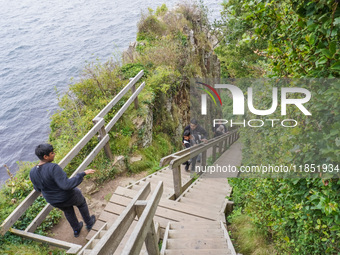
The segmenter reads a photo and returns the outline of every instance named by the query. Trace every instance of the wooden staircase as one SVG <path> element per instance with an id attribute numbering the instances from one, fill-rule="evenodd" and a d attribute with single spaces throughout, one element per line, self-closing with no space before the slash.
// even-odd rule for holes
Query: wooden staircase
<path id="1" fill-rule="evenodd" d="M 165 232 L 161 251 L 161 255 L 228 255 L 232 254 L 228 246 L 227 240 L 225 237 L 225 229 L 222 223 L 217 221 L 209 222 L 204 221 L 200 222 L 169 223 Z"/>
<path id="2" fill-rule="evenodd" d="M 203 174 L 200 178 L 193 183 L 176 201 L 182 204 L 191 205 L 196 207 L 197 209 L 202 208 L 207 208 L 211 211 L 213 211 L 221 218 L 216 218 L 219 220 L 223 220 L 227 201 L 229 200 L 226 197 L 230 196 L 232 190 L 228 183 L 227 177 L 223 178 L 217 178 L 208 174 Z"/>
<path id="3" fill-rule="evenodd" d="M 163 181 L 164 185 L 164 190 L 155 214 L 154 219 L 156 223 L 155 231 L 157 234 L 157 240 L 163 239 L 163 254 L 232 254 L 229 248 L 232 244 L 224 226 L 224 212 L 227 201 L 226 196 L 230 195 L 231 189 L 226 178 L 213 178 L 205 173 L 193 183 L 189 173 L 183 169 L 183 183 L 188 183 L 185 191 L 176 201 L 170 199 L 173 195 L 173 185 L 171 169 L 164 168 L 158 172 L 144 178 L 126 187 L 118 187 L 87 237 L 88 243 L 79 254 L 83 255 L 96 254 L 91 251 L 124 210 L 145 184 L 149 182 L 152 194 L 159 181 Z M 137 216 L 117 249 L 113 254 L 120 255 L 138 219 Z M 148 254 L 144 246 L 140 254 L 144 255 Z"/>
<path id="4" fill-rule="evenodd" d="M 109 228 L 123 211 L 128 204 L 146 182 L 150 182 L 151 190 L 151 194 L 159 181 L 163 181 L 164 188 L 161 202 L 162 204 L 163 199 L 168 200 L 173 194 L 173 183 L 172 174 L 171 169 L 165 168 L 160 170 L 155 173 L 144 178 L 126 187 L 119 186 L 114 193 L 102 213 L 101 213 L 92 229 L 89 233 L 86 238 L 87 240 L 91 240 L 94 235 L 106 224 L 107 224 Z M 186 177 L 183 179 L 183 183 L 191 184 L 191 179 L 190 174 L 183 169 L 182 175 Z M 155 220 L 157 222 L 163 222 L 163 234 L 168 220 L 164 220 L 164 218 L 160 217 L 156 217 Z"/>
<path id="5" fill-rule="evenodd" d="M 124 237 L 117 243 L 117 248 L 114 253 L 95 253 L 96 245 L 104 239 L 108 244 L 116 239 L 107 240 L 108 231 L 112 225 L 116 224 L 134 199 L 139 196 L 140 201 L 150 199 L 150 194 L 153 194 L 159 182 L 163 181 L 163 192 L 153 217 L 155 237 L 156 242 L 163 238 L 161 254 L 179 255 L 183 254 L 192 254 L 237 255 L 232 244 L 225 226 L 225 211 L 229 202 L 227 197 L 229 196 L 232 190 L 228 183 L 227 177 L 231 175 L 227 173 L 213 173 L 215 174 L 204 173 L 195 180 L 192 175 L 184 170 L 184 166 L 180 166 L 180 171 L 182 176 L 181 180 L 184 192 L 175 200 L 173 170 L 168 168 L 164 168 L 126 187 L 119 186 L 114 193 L 93 227 L 86 238 L 89 242 L 78 254 L 83 255 L 106 254 L 125 254 L 123 250 L 132 234 L 133 230 L 138 223 L 138 217 L 135 215 L 132 223 L 125 233 Z M 235 152 L 226 152 L 220 159 L 231 162 L 235 165 L 239 165 L 239 160 L 235 154 L 241 150 L 241 146 L 236 144 Z M 143 198 L 140 194 L 144 187 L 149 184 L 150 190 Z M 128 253 L 133 254 L 153 255 L 157 253 L 147 253 L 145 245 L 139 253 Z M 227 162 L 220 162 L 221 165 Z"/>

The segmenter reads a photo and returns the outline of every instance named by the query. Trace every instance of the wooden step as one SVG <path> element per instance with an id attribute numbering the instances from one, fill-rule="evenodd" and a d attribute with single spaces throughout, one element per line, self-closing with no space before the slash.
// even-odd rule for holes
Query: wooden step
<path id="1" fill-rule="evenodd" d="M 205 200 L 210 200 L 210 198 L 222 199 L 222 202 L 226 197 L 226 193 L 228 192 L 219 191 L 221 192 L 208 190 L 199 189 L 199 187 L 196 188 L 190 189 L 189 191 L 184 193 L 182 197 L 196 197 L 194 198 L 200 197 L 204 197 Z"/>
<path id="2" fill-rule="evenodd" d="M 187 221 L 186 222 L 172 223 L 170 225 L 170 230 L 168 231 L 174 230 L 178 230 L 176 231 L 183 230 L 191 230 L 196 229 L 194 230 L 203 229 L 210 229 L 219 230 L 221 229 L 221 225 L 220 222 L 216 221 L 213 222 L 211 221 L 204 222 L 200 221 L 195 222 Z"/>
<path id="3" fill-rule="evenodd" d="M 188 228 L 175 230 L 171 228 L 168 232 L 168 238 L 171 239 L 191 238 L 224 238 L 222 230 L 215 227 L 214 228 L 190 229 Z"/>
<path id="4" fill-rule="evenodd" d="M 177 249 L 175 250 L 165 250 L 165 255 L 231 255 L 231 253 L 229 249 L 207 249 L 201 250 L 193 249 L 189 249 L 181 250 Z"/>
<path id="5" fill-rule="evenodd" d="M 193 206 L 185 204 L 171 200 L 164 199 L 160 201 L 159 207 L 163 207 L 167 209 L 170 209 L 175 211 L 180 212 L 194 216 L 200 217 L 203 219 L 212 220 L 216 220 L 216 213 L 213 212 L 204 208 L 200 208 L 200 210 L 197 210 L 197 206 Z M 131 200 L 131 198 L 125 197 L 114 193 L 110 200 L 111 203 L 114 203 L 123 206 L 127 206 L 128 204 Z"/>
<path id="6" fill-rule="evenodd" d="M 86 249 L 83 254 L 84 255 L 89 255 L 91 253 L 92 249 Z"/>
<path id="7" fill-rule="evenodd" d="M 172 195 L 174 192 L 173 188 L 167 187 L 166 186 L 163 190 L 163 194 L 162 195 L 163 197 L 166 196 Z M 130 187 L 131 190 L 138 191 L 143 188 L 142 187 L 146 184 L 141 184 L 143 185 L 134 185 Z M 151 192 L 158 184 L 158 179 L 157 182 L 150 182 Z"/>
<path id="8" fill-rule="evenodd" d="M 86 240 L 90 240 L 97 232 L 97 231 L 101 229 L 105 223 L 108 223 L 108 227 L 109 226 L 111 226 L 115 220 L 118 216 L 119 215 L 115 215 L 113 216 L 112 214 L 108 214 L 107 212 L 102 212 L 98 219 L 97 219 L 95 224 L 92 228 L 91 230 L 86 237 Z M 105 220 L 103 220 L 104 216 L 102 216 L 103 213 L 111 220 L 108 222 Z"/>
<path id="9" fill-rule="evenodd" d="M 184 238 L 180 241 L 176 239 L 169 239 L 168 238 L 166 247 L 168 250 L 183 249 L 202 249 L 200 250 L 209 249 L 228 249 L 228 247 L 227 243 L 225 239 L 194 239 L 188 238 L 184 239 Z"/>
<path id="10" fill-rule="evenodd" d="M 89 249 L 93 249 L 95 246 L 100 240 L 101 239 L 93 239 L 89 248 Z"/>
<path id="11" fill-rule="evenodd" d="M 201 201 L 197 198 L 188 198 L 184 197 L 178 202 L 189 205 L 194 206 L 199 210 L 199 208 L 205 208 L 213 211 L 217 213 L 217 211 L 219 211 L 222 202 L 205 201 Z"/>
<path id="12" fill-rule="evenodd" d="M 212 187 L 212 188 L 217 187 L 221 188 L 226 187 L 230 188 L 230 186 L 227 181 L 220 182 L 216 179 L 211 179 L 213 180 L 208 179 L 210 180 L 203 180 L 199 182 L 196 183 L 196 186 L 200 186 L 205 188 Z"/>
<path id="13" fill-rule="evenodd" d="M 208 193 L 200 192 L 189 192 L 182 195 L 181 202 L 183 198 L 195 200 L 199 201 L 202 203 L 206 204 L 221 203 L 226 199 L 224 194 L 216 194 L 212 195 Z"/>
<path id="14" fill-rule="evenodd" d="M 171 178 L 167 175 L 153 175 L 149 176 L 147 178 L 143 179 L 143 181 L 155 183 L 159 183 L 157 182 L 162 181 L 164 182 L 163 185 L 165 185 L 165 183 L 171 182 L 172 184 L 172 178 Z"/>

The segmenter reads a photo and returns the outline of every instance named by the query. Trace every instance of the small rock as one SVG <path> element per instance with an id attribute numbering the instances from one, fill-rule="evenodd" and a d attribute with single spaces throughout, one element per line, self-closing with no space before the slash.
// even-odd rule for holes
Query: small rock
<path id="1" fill-rule="evenodd" d="M 87 194 L 89 194 L 93 192 L 96 188 L 96 187 L 95 183 L 90 183 L 84 187 L 85 191 L 83 191 Z"/>
<path id="2" fill-rule="evenodd" d="M 133 162 L 141 161 L 142 160 L 142 156 L 138 155 L 138 156 L 131 157 L 130 159 L 130 163 L 135 163 Z"/>
<path id="3" fill-rule="evenodd" d="M 123 172 L 126 168 L 125 159 L 125 157 L 121 155 L 120 156 L 116 156 L 113 164 L 112 165 L 116 167 L 119 171 L 119 172 Z"/>

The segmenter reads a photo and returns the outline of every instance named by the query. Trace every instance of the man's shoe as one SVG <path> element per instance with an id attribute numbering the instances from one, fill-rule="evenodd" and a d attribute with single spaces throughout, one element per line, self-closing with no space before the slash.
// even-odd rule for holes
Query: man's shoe
<path id="1" fill-rule="evenodd" d="M 186 162 L 185 171 L 187 171 L 189 170 L 190 163 L 188 161 Z"/>
<path id="2" fill-rule="evenodd" d="M 86 227 L 88 231 L 90 231 L 95 223 L 96 221 L 95 215 L 92 215 L 91 218 L 90 225 L 89 223 Z"/>
<path id="3" fill-rule="evenodd" d="M 79 229 L 74 231 L 74 237 L 79 237 L 81 230 L 83 226 L 83 222 L 79 222 L 80 227 L 79 228 Z"/>

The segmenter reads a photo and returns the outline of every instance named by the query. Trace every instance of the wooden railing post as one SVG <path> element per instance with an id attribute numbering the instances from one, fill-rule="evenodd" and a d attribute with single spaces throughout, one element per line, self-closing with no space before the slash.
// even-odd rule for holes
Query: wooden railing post
<path id="1" fill-rule="evenodd" d="M 149 255 L 150 254 L 158 255 L 160 254 L 158 244 L 157 235 L 156 233 L 154 221 L 152 221 L 151 224 L 150 229 L 146 237 L 145 242 L 145 244 Z"/>
<path id="2" fill-rule="evenodd" d="M 173 179 L 174 187 L 175 199 L 179 197 L 182 193 L 182 189 L 181 172 L 180 165 L 172 169 L 173 173 Z"/>
<path id="3" fill-rule="evenodd" d="M 152 220 L 148 233 L 145 239 L 145 243 L 148 253 L 148 254 L 152 254 L 159 255 L 159 251 L 158 244 L 157 235 L 156 233 L 154 221 Z M 138 200 L 135 204 L 136 208 L 136 213 L 138 217 L 139 218 L 140 218 L 147 204 L 147 201 L 143 200 L 145 201 Z"/>
<path id="4" fill-rule="evenodd" d="M 109 142 L 107 142 L 104 146 L 104 150 L 107 157 L 111 160 L 113 160 L 113 157 Z M 99 140 L 102 140 L 107 134 L 106 129 L 105 131 L 105 126 L 102 126 L 100 130 L 99 131 Z M 104 118 L 102 118 L 97 117 L 93 119 L 94 124 L 95 124 L 101 120 L 102 119 Z"/>
<path id="5" fill-rule="evenodd" d="M 158 242 L 155 231 L 155 226 L 153 222 L 153 219 L 163 191 L 163 183 L 159 182 L 154 192 L 148 201 L 144 203 L 146 201 L 140 201 L 142 202 L 141 206 L 144 207 L 142 214 L 141 214 L 134 230 L 131 234 L 121 254 L 124 255 L 139 255 L 144 241 L 149 255 L 159 255 Z M 139 201 L 136 201 L 135 207 L 139 205 Z"/>
<path id="6" fill-rule="evenodd" d="M 216 145 L 213 146 L 212 158 L 212 162 L 215 162 L 216 160 Z"/>
<path id="7" fill-rule="evenodd" d="M 138 98 L 138 96 L 137 96 L 134 101 L 135 110 L 136 109 L 140 108 L 139 107 Z M 133 94 L 136 90 L 136 85 L 135 84 L 131 87 L 132 92 Z"/>
<path id="8" fill-rule="evenodd" d="M 219 144 L 219 154 L 221 157 L 223 150 L 223 142 L 222 140 Z"/>
<path id="9" fill-rule="evenodd" d="M 207 151 L 203 151 L 205 152 L 202 152 L 202 157 L 201 164 L 203 167 L 207 165 L 206 160 L 207 162 Z"/>

